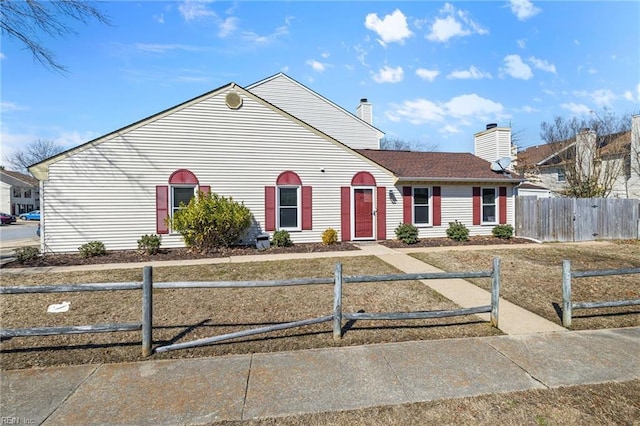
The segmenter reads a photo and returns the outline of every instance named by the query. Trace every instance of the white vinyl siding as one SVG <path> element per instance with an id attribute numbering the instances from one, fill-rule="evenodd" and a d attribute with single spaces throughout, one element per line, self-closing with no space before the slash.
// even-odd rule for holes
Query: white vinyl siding
<path id="1" fill-rule="evenodd" d="M 476 134 L 474 138 L 474 151 L 475 155 L 488 161 L 491 162 L 495 161 L 503 157 L 507 157 L 511 158 L 511 128 L 506 128 L 497 127 Z"/>

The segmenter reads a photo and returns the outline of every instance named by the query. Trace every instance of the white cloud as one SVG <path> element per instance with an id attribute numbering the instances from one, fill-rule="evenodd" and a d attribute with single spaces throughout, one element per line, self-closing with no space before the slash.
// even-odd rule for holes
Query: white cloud
<path id="1" fill-rule="evenodd" d="M 163 24 L 165 23 L 164 16 L 164 14 L 162 13 L 159 15 L 153 15 L 153 17 L 158 23 Z"/>
<path id="2" fill-rule="evenodd" d="M 447 75 L 447 79 L 475 79 L 492 78 L 491 73 L 484 73 L 474 66 L 472 66 L 467 70 L 456 70 Z"/>
<path id="3" fill-rule="evenodd" d="M 411 101 L 405 101 L 400 105 L 391 105 L 395 109 L 392 111 L 387 111 L 386 116 L 393 121 L 402 121 L 403 119 L 413 124 L 422 124 L 428 122 L 440 122 L 444 120 L 446 111 L 440 106 L 432 102 L 425 99 L 419 99 Z"/>
<path id="4" fill-rule="evenodd" d="M 592 110 L 590 108 L 583 104 L 569 103 L 563 103 L 562 105 L 561 103 L 561 108 L 565 109 L 574 114 L 577 115 L 589 114 Z"/>
<path id="5" fill-rule="evenodd" d="M 193 0 L 186 0 L 177 7 L 182 16 L 186 21 L 190 21 L 203 18 L 210 17 L 217 17 L 216 13 L 207 7 L 207 1 Z"/>
<path id="6" fill-rule="evenodd" d="M 313 70 L 317 72 L 321 72 L 325 71 L 327 65 L 323 63 L 312 59 L 306 61 L 306 64 L 310 66 Z"/>
<path id="7" fill-rule="evenodd" d="M 266 35 L 260 35 L 256 33 L 252 32 L 247 32 L 243 33 L 244 39 L 250 42 L 263 45 L 268 44 L 283 36 L 289 34 L 288 20 L 287 18 L 285 25 L 280 26 L 275 29 L 273 33 Z"/>
<path id="8" fill-rule="evenodd" d="M 228 36 L 234 32 L 237 28 L 238 18 L 234 17 L 228 17 L 219 24 L 219 28 L 218 35 L 223 38 Z"/>
<path id="9" fill-rule="evenodd" d="M 554 64 L 550 64 L 548 61 L 540 59 L 533 57 L 529 57 L 529 62 L 531 62 L 535 68 L 548 72 L 555 74 L 556 72 L 556 68 Z"/>
<path id="10" fill-rule="evenodd" d="M 405 15 L 397 8 L 391 15 L 386 15 L 382 20 L 374 13 L 368 14 L 365 19 L 365 27 L 368 29 L 373 31 L 380 37 L 379 42 L 383 45 L 395 42 L 403 44 L 404 40 L 412 36 L 412 33 L 408 27 Z"/>
<path id="11" fill-rule="evenodd" d="M 15 111 L 20 111 L 27 110 L 27 108 L 12 102 L 0 102 L 0 112 L 5 113 Z"/>
<path id="12" fill-rule="evenodd" d="M 404 76 L 404 72 L 401 66 L 393 68 L 386 66 L 373 75 L 373 79 L 378 83 L 396 83 L 402 81 Z"/>
<path id="13" fill-rule="evenodd" d="M 453 125 L 449 124 L 446 124 L 446 125 L 439 129 L 439 133 L 454 134 L 461 133 L 461 130 L 457 127 Z"/>
<path id="14" fill-rule="evenodd" d="M 591 92 L 583 91 L 575 91 L 572 93 L 576 96 L 589 98 L 595 102 L 599 106 L 611 106 L 612 102 L 618 97 L 611 90 L 605 89 L 599 89 Z"/>
<path id="15" fill-rule="evenodd" d="M 488 30 L 482 27 L 474 21 L 468 16 L 468 12 L 461 10 L 456 10 L 454 6 L 447 2 L 444 7 L 440 10 L 441 17 L 435 19 L 426 38 L 431 41 L 442 42 L 446 42 L 452 38 L 467 36 L 473 34 L 478 34 L 483 35 L 488 34 Z"/>
<path id="16" fill-rule="evenodd" d="M 320 56 L 325 59 L 330 57 L 330 53 L 326 52 L 322 52 Z"/>
<path id="17" fill-rule="evenodd" d="M 444 104 L 446 107 L 449 114 L 459 117 L 468 117 L 485 118 L 491 116 L 491 117 L 503 114 L 503 108 L 502 104 L 483 98 L 474 93 L 475 94 L 468 94 L 455 97 L 448 102 Z"/>
<path id="18" fill-rule="evenodd" d="M 435 79 L 440 73 L 439 71 L 435 70 L 430 70 L 422 68 L 418 68 L 416 71 L 416 75 L 417 75 L 421 78 L 430 82 L 433 82 Z"/>
<path id="19" fill-rule="evenodd" d="M 526 39 L 520 39 L 516 41 L 517 45 L 522 49 L 526 48 Z"/>
<path id="20" fill-rule="evenodd" d="M 504 58 L 505 67 L 500 70 L 504 72 L 513 78 L 525 80 L 531 79 L 533 76 L 531 69 L 528 65 L 524 63 L 519 55 L 509 55 Z"/>
<path id="21" fill-rule="evenodd" d="M 194 46 L 178 44 L 154 44 L 140 43 L 136 43 L 135 47 L 137 50 L 149 53 L 165 53 L 169 51 L 176 50 L 189 51 L 193 52 L 202 50 L 201 48 Z"/>
<path id="22" fill-rule="evenodd" d="M 1 51 L 0 53 L 0 60 L 2 60 L 6 59 L 6 57 Z"/>
<path id="23" fill-rule="evenodd" d="M 637 100 L 636 99 L 633 92 L 629 90 L 630 91 L 625 91 L 623 96 L 624 96 L 625 99 L 633 102 Z M 637 99 L 640 103 L 640 82 L 636 87 L 636 89 L 635 87 Z"/>
<path id="24" fill-rule="evenodd" d="M 531 1 L 527 0 L 510 0 L 510 5 L 511 11 L 517 16 L 518 20 L 523 21 L 528 19 L 532 17 L 541 12 L 541 9 L 535 7 Z"/>

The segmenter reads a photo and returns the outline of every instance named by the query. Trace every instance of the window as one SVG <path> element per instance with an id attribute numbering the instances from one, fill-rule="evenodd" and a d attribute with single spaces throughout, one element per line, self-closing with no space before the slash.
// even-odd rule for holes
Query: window
<path id="1" fill-rule="evenodd" d="M 172 186 L 171 189 L 172 205 L 171 214 L 173 217 L 173 214 L 188 204 L 195 194 L 195 186 Z M 181 203 L 183 205 L 181 208 Z"/>
<path id="2" fill-rule="evenodd" d="M 277 188 L 278 194 L 278 229 L 296 230 L 300 230 L 300 214 L 301 210 L 300 205 L 300 186 L 289 186 L 281 187 L 281 186 Z"/>
<path id="3" fill-rule="evenodd" d="M 430 225 L 430 208 L 429 204 L 430 200 L 429 188 L 413 187 L 413 223 L 416 225 Z"/>
<path id="4" fill-rule="evenodd" d="M 26 189 L 24 193 L 24 198 L 31 198 L 31 189 Z"/>
<path id="5" fill-rule="evenodd" d="M 496 188 L 482 188 L 482 223 L 496 223 L 496 212 L 497 208 L 496 203 Z"/>
<path id="6" fill-rule="evenodd" d="M 22 188 L 16 187 L 14 187 L 13 190 L 13 197 L 16 198 L 22 198 Z"/>
<path id="7" fill-rule="evenodd" d="M 559 168 L 557 172 L 557 181 L 560 182 L 564 182 L 566 181 L 566 177 L 564 168 Z"/>

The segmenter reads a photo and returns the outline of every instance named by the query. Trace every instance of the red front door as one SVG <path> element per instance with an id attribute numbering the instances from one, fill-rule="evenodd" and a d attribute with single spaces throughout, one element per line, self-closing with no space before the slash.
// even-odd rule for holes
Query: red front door
<path id="1" fill-rule="evenodd" d="M 354 207 L 355 233 L 354 237 L 358 239 L 374 238 L 373 203 L 373 189 L 365 188 L 356 188 L 354 191 Z"/>

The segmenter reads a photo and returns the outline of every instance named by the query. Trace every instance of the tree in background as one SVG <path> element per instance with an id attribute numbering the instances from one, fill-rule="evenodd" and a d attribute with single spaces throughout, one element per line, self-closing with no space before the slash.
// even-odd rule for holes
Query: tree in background
<path id="1" fill-rule="evenodd" d="M 559 167 L 564 169 L 566 186 L 559 194 L 567 197 L 584 198 L 607 197 L 611 192 L 617 180 L 624 177 L 625 169 L 624 165 L 628 158 L 629 154 L 619 142 L 622 134 L 630 130 L 630 120 L 625 116 L 620 117 L 610 110 L 604 109 L 601 113 L 592 112 L 588 119 L 573 117 L 568 119 L 560 116 L 555 116 L 552 122 L 542 122 L 540 137 L 545 143 L 554 145 L 553 150 L 556 154 L 555 161 Z"/>
<path id="2" fill-rule="evenodd" d="M 94 6 L 92 2 L 83 0 L 0 0 L 0 27 L 2 35 L 18 40 L 33 54 L 34 58 L 44 66 L 53 70 L 63 72 L 67 69 L 56 60 L 54 53 L 45 47 L 38 34 L 43 33 L 53 37 L 61 37 L 76 33 L 69 24 L 70 19 L 87 24 L 94 19 L 103 24 L 110 24 L 108 18 Z"/>
<path id="3" fill-rule="evenodd" d="M 394 138 L 385 138 L 387 137 L 381 139 L 380 144 L 380 149 L 385 150 L 392 150 L 415 151 L 430 152 L 437 151 L 439 145 L 432 143 L 425 144 L 415 141 L 409 142 L 402 139 Z"/>
<path id="4" fill-rule="evenodd" d="M 6 160 L 12 167 L 16 171 L 27 173 L 27 168 L 32 165 L 40 162 L 59 153 L 63 152 L 65 148 L 51 140 L 43 139 L 38 139 L 33 142 L 25 146 L 22 150 L 18 150 L 6 156 Z"/>

